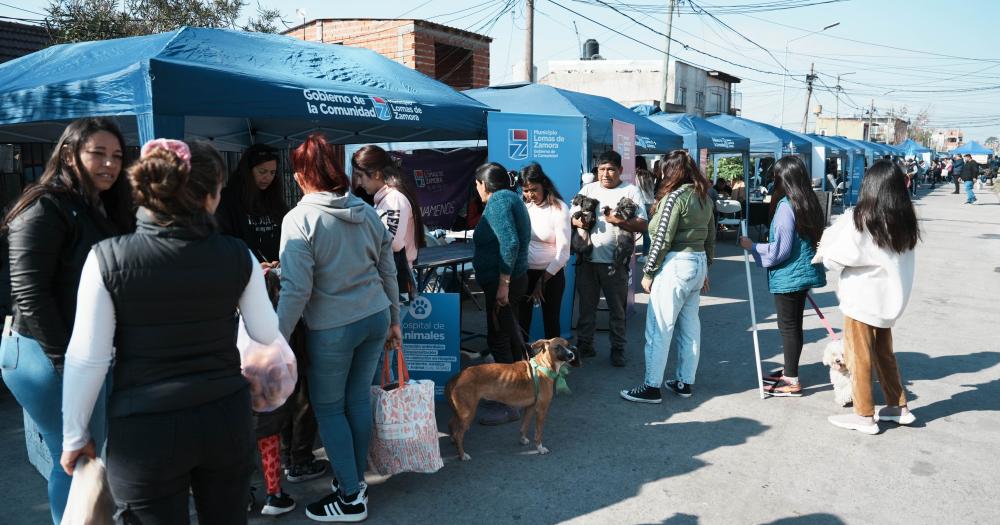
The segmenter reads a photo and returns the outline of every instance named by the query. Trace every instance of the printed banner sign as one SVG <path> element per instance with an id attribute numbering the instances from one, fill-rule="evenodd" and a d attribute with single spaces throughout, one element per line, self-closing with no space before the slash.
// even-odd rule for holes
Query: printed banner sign
<path id="1" fill-rule="evenodd" d="M 433 150 L 417 150 L 412 153 L 392 152 L 395 157 L 401 161 L 401 171 L 416 192 L 424 225 L 429 229 L 450 229 L 459 213 L 467 204 L 470 196 L 474 190 L 474 170 L 486 161 L 486 151 L 482 149 L 462 149 L 449 152 Z"/>
<path id="2" fill-rule="evenodd" d="M 303 96 L 308 114 L 313 115 L 339 116 L 367 118 L 383 121 L 402 120 L 419 122 L 424 109 L 414 101 L 406 100 L 392 100 L 377 96 L 337 93 L 328 91 L 312 89 L 303 89 Z"/>
<path id="3" fill-rule="evenodd" d="M 585 138 L 586 128 L 585 119 L 580 117 L 552 116 L 491 112 L 488 116 L 488 159 L 502 165 L 509 170 L 518 171 L 530 162 L 537 162 L 553 183 L 567 205 L 580 190 L 582 172 L 585 168 L 586 151 Z M 563 337 L 570 336 L 574 294 L 574 268 L 572 258 L 565 268 L 566 290 L 563 296 L 560 319 L 561 323 L 560 331 Z M 531 341 L 542 338 L 544 333 L 540 308 L 535 307 L 530 336 Z"/>
<path id="4" fill-rule="evenodd" d="M 451 378 L 460 371 L 460 295 L 456 293 L 429 293 L 420 295 L 413 299 L 408 306 L 402 308 L 401 317 L 403 340 L 403 351 L 412 380 L 428 379 L 434 381 L 436 399 L 443 400 L 444 387 Z"/>
<path id="5" fill-rule="evenodd" d="M 845 200 L 845 204 L 849 206 L 854 206 L 857 202 L 865 168 L 862 155 L 852 155 L 850 178 L 850 185 Z"/>
<path id="6" fill-rule="evenodd" d="M 629 183 L 635 183 L 635 167 L 636 141 L 635 128 L 634 124 L 618 121 L 612 118 L 613 150 L 620 154 L 622 158 L 622 179 Z"/>

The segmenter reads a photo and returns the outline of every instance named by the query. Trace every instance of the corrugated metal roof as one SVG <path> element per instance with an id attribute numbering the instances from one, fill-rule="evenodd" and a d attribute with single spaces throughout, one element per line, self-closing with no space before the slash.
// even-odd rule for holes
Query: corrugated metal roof
<path id="1" fill-rule="evenodd" d="M 51 40 L 45 27 L 10 22 L 0 21 L 0 63 L 15 59 L 46 47 L 50 44 Z"/>

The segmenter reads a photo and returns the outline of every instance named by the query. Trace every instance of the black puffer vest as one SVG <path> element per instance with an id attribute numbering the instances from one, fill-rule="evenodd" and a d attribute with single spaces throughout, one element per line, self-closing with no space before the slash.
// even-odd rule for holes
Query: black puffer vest
<path id="1" fill-rule="evenodd" d="M 114 381 L 109 415 L 116 417 L 175 410 L 197 406 L 226 396 L 248 386 L 240 371 L 240 360 L 235 343 L 238 323 L 236 311 L 240 297 L 248 282 L 252 269 L 247 247 L 242 240 L 215 233 L 206 235 L 181 227 L 163 227 L 154 223 L 148 211 L 140 209 L 137 233 L 101 241 L 94 247 L 104 282 L 114 302 L 116 320 Z"/>

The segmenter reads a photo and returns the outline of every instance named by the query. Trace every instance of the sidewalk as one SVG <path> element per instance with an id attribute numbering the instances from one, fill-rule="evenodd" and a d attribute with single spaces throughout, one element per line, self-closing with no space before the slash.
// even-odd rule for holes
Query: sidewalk
<path id="1" fill-rule="evenodd" d="M 806 312 L 806 345 L 800 375 L 807 387 L 805 398 L 758 399 L 742 254 L 731 233 L 719 241 L 719 258 L 710 270 L 712 292 L 702 300 L 703 354 L 693 398 L 683 399 L 667 394 L 663 405 L 628 404 L 617 393 L 642 381 L 642 304 L 629 326 L 628 367 L 611 368 L 604 333 L 598 334 L 598 356 L 568 378 L 573 395 L 555 398 L 546 424 L 545 443 L 552 453 L 543 457 L 518 444 L 517 424 L 491 428 L 475 425 L 465 437 L 472 462 L 457 462 L 455 449 L 442 433 L 441 447 L 446 466 L 434 475 L 405 474 L 386 480 L 370 478 L 370 523 L 415 523 L 742 524 L 995 523 L 1000 441 L 1000 346 L 994 314 L 1000 291 L 1000 202 L 991 191 L 979 191 L 979 206 L 963 206 L 964 195 L 952 195 L 950 184 L 922 194 L 916 203 L 924 240 L 918 248 L 917 281 L 908 310 L 894 331 L 895 349 L 917 423 L 914 429 L 884 424 L 880 436 L 868 436 L 831 427 L 825 416 L 844 411 L 834 405 L 826 369 L 820 361 L 827 334 L 815 314 Z M 42 524 L 48 519 L 44 485 L 25 458 L 19 408 L 9 396 L 0 399 L 2 477 L 0 491 L 8 497 L 3 523 Z M 764 367 L 779 367 L 781 356 L 773 305 L 761 272 L 754 269 L 754 280 Z M 253 515 L 251 523 L 311 523 L 300 508 L 322 495 L 329 482 L 327 478 L 283 487 L 301 504 L 299 509 L 277 520 Z M 842 325 L 832 287 L 814 291 L 814 296 L 837 330 Z M 448 408 L 438 408 L 439 429 L 447 429 Z"/>

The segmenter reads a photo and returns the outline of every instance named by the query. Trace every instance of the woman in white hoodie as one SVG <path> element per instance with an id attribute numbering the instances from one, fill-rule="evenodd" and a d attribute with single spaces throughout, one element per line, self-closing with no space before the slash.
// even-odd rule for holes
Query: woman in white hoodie
<path id="1" fill-rule="evenodd" d="M 873 164 L 864 177 L 857 206 L 844 214 L 822 236 L 815 262 L 821 262 L 840 277 L 838 293 L 845 329 L 844 347 L 847 366 L 852 375 L 854 413 L 830 416 L 829 421 L 836 426 L 872 435 L 879 432 L 878 421 L 883 420 L 905 425 L 912 424 L 916 419 L 909 410 L 893 350 L 891 329 L 906 307 L 912 289 L 915 256 L 914 249 L 919 239 L 919 227 L 906 184 L 906 176 L 898 166 L 887 160 L 879 160 Z M 876 412 L 872 396 L 871 368 L 874 364 L 887 405 Z"/>

